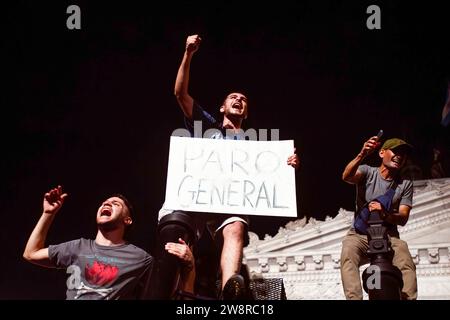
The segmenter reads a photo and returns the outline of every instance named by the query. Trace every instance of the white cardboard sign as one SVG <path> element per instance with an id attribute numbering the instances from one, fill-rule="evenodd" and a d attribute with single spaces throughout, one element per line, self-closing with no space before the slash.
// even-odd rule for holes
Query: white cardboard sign
<path id="1" fill-rule="evenodd" d="M 254 141 L 179 137 L 171 136 L 165 203 L 165 209 L 199 212 L 252 215 L 297 217 L 295 182 L 295 169 L 287 164 L 287 158 L 294 153 L 293 141 Z"/>

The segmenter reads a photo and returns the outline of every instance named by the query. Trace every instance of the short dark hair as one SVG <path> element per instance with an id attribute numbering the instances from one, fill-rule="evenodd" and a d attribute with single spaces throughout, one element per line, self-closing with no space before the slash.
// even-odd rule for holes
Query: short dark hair
<path id="1" fill-rule="evenodd" d="M 124 203 L 127 208 L 129 213 L 129 217 L 133 219 L 134 213 L 134 209 L 130 202 L 123 194 L 117 193 L 115 194 L 114 194 L 110 197 L 116 197 L 121 199 Z M 134 224 L 130 224 L 132 225 L 126 225 L 123 238 L 128 241 L 130 238 L 134 228 L 133 227 Z"/>
<path id="2" fill-rule="evenodd" d="M 123 195 L 119 193 L 115 193 L 117 194 L 114 194 L 110 197 L 115 197 L 119 198 L 123 201 L 129 212 L 129 216 L 132 217 L 133 217 L 134 213 L 134 209 L 129 200 Z"/>

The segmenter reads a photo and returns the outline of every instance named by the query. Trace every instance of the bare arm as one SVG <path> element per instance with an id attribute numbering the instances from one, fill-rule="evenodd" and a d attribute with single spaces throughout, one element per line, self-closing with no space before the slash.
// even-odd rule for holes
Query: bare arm
<path id="1" fill-rule="evenodd" d="M 360 181 L 361 177 L 361 173 L 357 170 L 362 161 L 378 147 L 379 143 L 377 141 L 378 139 L 375 135 L 368 140 L 364 143 L 363 147 L 358 155 L 352 160 L 346 166 L 342 175 L 342 179 L 346 182 L 352 184 L 356 184 Z"/>
<path id="2" fill-rule="evenodd" d="M 179 104 L 184 114 L 188 119 L 192 119 L 193 105 L 193 99 L 188 92 L 189 83 L 190 65 L 193 54 L 197 51 L 201 41 L 201 38 L 197 35 L 192 35 L 187 38 L 186 43 L 186 47 L 184 55 L 178 71 L 175 84 L 174 93 Z"/>
<path id="3" fill-rule="evenodd" d="M 408 221 L 411 208 L 412 207 L 410 207 L 406 205 L 400 205 L 399 210 L 398 212 L 393 213 L 386 215 L 385 221 L 389 222 L 389 223 L 402 226 L 406 225 L 407 221 Z"/>
<path id="4" fill-rule="evenodd" d="M 55 216 L 56 212 L 58 212 L 68 194 L 62 193 L 62 187 L 60 186 L 51 190 L 44 195 L 43 206 L 43 212 L 39 220 L 31 234 L 24 250 L 23 257 L 28 261 L 46 267 L 55 267 L 49 258 L 48 248 L 45 247 L 45 242 L 47 237 L 48 231 Z"/>
<path id="5" fill-rule="evenodd" d="M 375 201 L 371 201 L 373 202 L 370 202 L 368 207 L 370 212 L 375 211 L 373 210 L 380 211 L 381 213 L 381 217 L 383 220 L 392 224 L 404 226 L 407 222 L 409 218 L 411 207 L 407 205 L 400 205 L 399 210 L 398 212 L 394 212 L 388 213 L 384 211 L 379 202 Z"/>
<path id="6" fill-rule="evenodd" d="M 196 279 L 195 261 L 192 252 L 188 245 L 187 245 L 183 239 L 179 238 L 179 243 L 174 243 L 170 242 L 166 244 L 165 249 L 170 253 L 176 256 L 180 259 L 183 266 L 181 272 L 182 290 L 190 293 L 194 293 L 195 277 Z"/>

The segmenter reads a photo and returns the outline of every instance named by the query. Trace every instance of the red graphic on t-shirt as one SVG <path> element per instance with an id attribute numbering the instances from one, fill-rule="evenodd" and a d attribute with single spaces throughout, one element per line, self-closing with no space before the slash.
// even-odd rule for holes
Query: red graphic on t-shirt
<path id="1" fill-rule="evenodd" d="M 102 264 L 101 262 L 95 261 L 91 267 L 88 263 L 85 267 L 85 277 L 87 281 L 91 284 L 99 286 L 103 286 L 113 281 L 117 277 L 119 269 L 115 266 Z"/>

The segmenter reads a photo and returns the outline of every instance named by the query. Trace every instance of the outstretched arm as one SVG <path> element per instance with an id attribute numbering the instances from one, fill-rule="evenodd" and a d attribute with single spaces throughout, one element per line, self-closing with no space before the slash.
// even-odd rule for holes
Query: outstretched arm
<path id="1" fill-rule="evenodd" d="M 187 38 L 186 43 L 186 47 L 184 55 L 178 71 L 175 84 L 174 93 L 179 104 L 184 114 L 188 119 L 192 119 L 193 105 L 193 98 L 189 95 L 188 91 L 189 81 L 190 65 L 193 54 L 197 51 L 201 42 L 201 38 L 197 35 L 192 35 Z"/>
<path id="2" fill-rule="evenodd" d="M 24 250 L 23 257 L 28 261 L 46 267 L 54 267 L 54 266 L 49 257 L 48 248 L 44 247 L 49 228 L 56 214 L 61 207 L 67 194 L 62 192 L 62 187 L 60 186 L 51 190 L 44 195 L 43 206 L 43 212 L 39 220 L 31 234 Z"/>
<path id="3" fill-rule="evenodd" d="M 358 155 L 352 160 L 346 166 L 342 175 L 342 179 L 346 182 L 352 184 L 356 184 L 360 181 L 362 174 L 358 171 L 358 167 L 364 159 L 366 157 L 374 151 L 379 145 L 377 136 L 373 136 L 368 140 L 364 143 L 363 147 Z"/>

